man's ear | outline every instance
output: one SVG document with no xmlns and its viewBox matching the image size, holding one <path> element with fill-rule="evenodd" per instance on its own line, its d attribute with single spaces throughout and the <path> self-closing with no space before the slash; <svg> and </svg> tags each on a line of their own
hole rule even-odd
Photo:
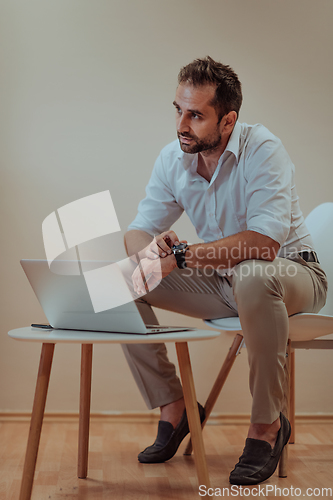
<svg viewBox="0 0 333 500">
<path fill-rule="evenodd" d="M 224 124 L 224 128 L 227 133 L 231 133 L 233 129 L 237 119 L 237 114 L 235 111 L 231 111 L 223 117 Z"/>
</svg>

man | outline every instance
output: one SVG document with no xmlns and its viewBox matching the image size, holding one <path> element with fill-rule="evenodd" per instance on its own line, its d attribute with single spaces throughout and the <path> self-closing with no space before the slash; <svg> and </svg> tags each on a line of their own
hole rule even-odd
<svg viewBox="0 0 333 500">
<path fill-rule="evenodd" d="M 317 260 L 310 235 L 304 223 L 294 183 L 294 167 L 280 141 L 263 126 L 242 124 L 237 121 L 242 99 L 241 85 L 237 76 L 231 68 L 206 57 L 194 61 L 181 69 L 174 103 L 178 140 L 165 147 L 158 158 L 146 190 L 147 196 L 139 205 L 138 214 L 124 238 L 128 254 L 139 254 L 141 261 L 133 274 L 134 289 L 140 294 L 146 292 L 140 274 L 145 275 L 150 292 L 139 300 L 147 321 L 155 323 L 151 305 L 195 317 L 210 319 L 239 315 L 248 351 L 250 370 L 250 388 L 253 399 L 251 421 L 243 454 L 229 477 L 232 484 L 255 484 L 272 476 L 290 433 L 289 421 L 281 414 L 286 348 L 288 336 L 288 316 L 300 312 L 318 312 L 325 302 L 327 284 L 325 276 Z M 124 345 L 124 351 L 134 376 L 148 407 L 162 409 L 156 442 L 138 455 L 142 463 L 162 462 L 172 457 L 188 430 L 182 390 L 173 365 L 168 360 L 165 345 Z M 205 242 L 187 246 L 170 228 L 185 209 L 199 236 Z M 163 280 L 153 289 L 162 272 Z M 200 406 L 201 419 L 205 418 Z"/>
</svg>

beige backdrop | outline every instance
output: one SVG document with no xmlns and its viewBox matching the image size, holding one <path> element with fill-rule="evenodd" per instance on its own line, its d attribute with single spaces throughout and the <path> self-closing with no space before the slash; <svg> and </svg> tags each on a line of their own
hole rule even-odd
<svg viewBox="0 0 333 500">
<path fill-rule="evenodd" d="M 1 88 L 0 98 L 1 218 L 1 369 L 0 411 L 28 411 L 31 407 L 41 345 L 15 342 L 7 337 L 7 330 L 46 320 L 19 264 L 20 258 L 44 258 L 41 225 L 46 216 L 62 205 L 100 191 L 110 189 L 123 233 L 135 214 L 156 157 L 163 146 L 175 138 L 173 102 L 178 69 L 196 57 L 208 55 L 234 67 L 243 84 L 244 101 L 239 120 L 250 123 L 261 122 L 282 139 L 297 168 L 297 185 L 305 216 L 319 203 L 332 200 L 332 27 L 333 3 L 329 0 L 232 0 L 47 0 L 1 0 L 0 26 Z M 94 412 L 145 411 L 145 406 L 133 382 L 119 346 L 96 346 L 95 350 L 92 407 Z M 297 351 L 297 411 L 301 413 L 333 413 L 332 390 L 332 353 Z M 59 345 L 56 349 L 47 407 L 48 411 L 74 411 L 78 410 L 79 347 Z M 203 401 L 231 341 L 221 337 L 215 340 L 190 345 L 199 401 Z M 245 350 L 238 360 L 216 407 L 217 412 L 225 414 L 249 414 L 250 408 L 247 361 Z M 201 326 L 202 322 L 159 311 L 161 323 Z M 175 226 L 180 236 L 196 242 L 195 233 L 184 216 Z M 117 242 L 112 257 L 119 258 L 125 253 Z"/>
</svg>

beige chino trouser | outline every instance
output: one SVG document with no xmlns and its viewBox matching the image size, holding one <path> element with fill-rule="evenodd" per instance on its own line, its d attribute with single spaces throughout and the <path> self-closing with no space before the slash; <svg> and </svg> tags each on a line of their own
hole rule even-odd
<svg viewBox="0 0 333 500">
<path fill-rule="evenodd" d="M 157 324 L 157 320 L 150 306 L 153 306 L 197 318 L 210 319 L 234 316 L 239 316 L 247 349 L 250 369 L 249 385 L 253 399 L 251 417 L 253 423 L 271 423 L 277 419 L 282 408 L 285 364 L 289 324 L 288 316 L 302 312 L 318 312 L 325 304 L 327 289 L 326 275 L 318 263 L 306 262 L 297 254 L 287 258 L 277 258 L 272 262 L 260 260 L 250 260 L 244 261 L 235 266 L 233 277 L 222 277 L 212 269 L 176 269 L 159 284 L 157 288 L 136 302 L 146 323 Z M 128 344 L 122 346 L 134 378 L 149 409 L 164 405 L 182 398 L 182 388 L 174 366 L 168 359 L 165 344 Z"/>
</svg>

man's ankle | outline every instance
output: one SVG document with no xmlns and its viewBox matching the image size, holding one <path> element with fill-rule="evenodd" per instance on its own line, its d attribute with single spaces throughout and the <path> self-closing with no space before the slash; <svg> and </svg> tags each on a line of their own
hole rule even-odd
<svg viewBox="0 0 333 500">
<path fill-rule="evenodd" d="M 280 417 L 273 422 L 274 423 L 268 424 L 262 424 L 252 423 L 250 426 L 247 437 L 250 438 L 262 440 L 269 442 L 273 449 L 275 444 L 278 432 L 280 428 Z"/>
<path fill-rule="evenodd" d="M 182 416 L 185 408 L 185 405 L 184 398 L 181 398 L 178 400 L 162 406 L 160 408 L 161 412 L 161 416 L 160 419 L 164 421 L 170 422 L 173 426 L 175 429 L 181 419 Z"/>
</svg>

